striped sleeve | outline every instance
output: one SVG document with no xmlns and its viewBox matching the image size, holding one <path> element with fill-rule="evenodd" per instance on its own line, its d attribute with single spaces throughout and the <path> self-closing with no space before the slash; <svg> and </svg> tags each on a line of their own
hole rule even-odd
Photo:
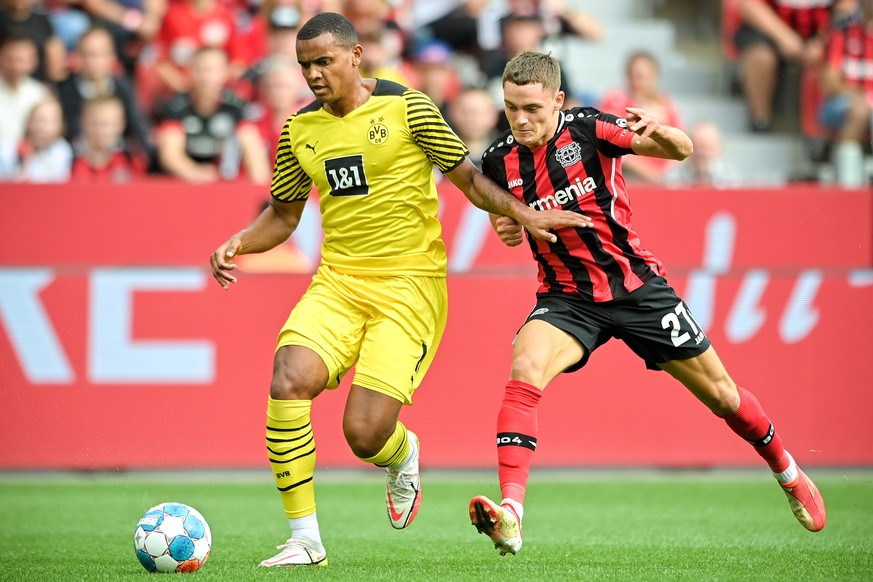
<svg viewBox="0 0 873 582">
<path fill-rule="evenodd" d="M 632 143 L 636 134 L 628 129 L 626 120 L 611 114 L 601 112 L 597 115 L 583 118 L 590 131 L 593 124 L 593 131 L 596 141 L 598 150 L 609 157 L 617 157 L 633 153 Z"/>
<path fill-rule="evenodd" d="M 449 126 L 431 99 L 422 92 L 410 89 L 403 93 L 407 108 L 407 122 L 413 138 L 431 162 L 443 173 L 449 172 L 456 167 L 465 159 L 469 152 L 466 146 Z"/>
<path fill-rule="evenodd" d="M 290 134 L 291 125 L 296 115 L 289 118 L 284 127 L 279 141 L 271 186 L 271 194 L 273 198 L 283 202 L 290 202 L 308 199 L 312 185 L 312 180 L 303 170 L 293 152 Z"/>
</svg>

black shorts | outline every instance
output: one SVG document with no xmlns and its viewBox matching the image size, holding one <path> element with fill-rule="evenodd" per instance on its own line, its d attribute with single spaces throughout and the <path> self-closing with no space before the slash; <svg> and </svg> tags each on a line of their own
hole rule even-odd
<svg viewBox="0 0 873 582">
<path fill-rule="evenodd" d="M 542 320 L 575 337 L 585 348 L 585 354 L 581 360 L 564 371 L 571 372 L 581 369 L 587 362 L 592 352 L 613 337 L 621 340 L 644 361 L 649 369 L 660 370 L 659 363 L 692 358 L 705 352 L 711 345 L 704 332 L 693 318 L 688 307 L 662 276 L 650 278 L 641 288 L 620 299 L 598 303 L 573 295 L 561 293 L 545 293 L 537 295 L 537 305 L 525 321 Z"/>
<path fill-rule="evenodd" d="M 772 39 L 761 32 L 757 29 L 747 24 L 742 24 L 736 31 L 733 38 L 734 44 L 738 52 L 741 53 L 751 46 L 759 44 L 765 44 L 771 48 L 779 55 L 778 47 Z"/>
</svg>

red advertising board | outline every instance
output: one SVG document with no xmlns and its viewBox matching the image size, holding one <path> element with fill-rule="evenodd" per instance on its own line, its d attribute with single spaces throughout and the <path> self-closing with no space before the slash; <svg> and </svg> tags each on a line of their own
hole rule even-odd
<svg viewBox="0 0 873 582">
<path fill-rule="evenodd" d="M 308 274 L 289 272 L 318 259 L 317 207 L 306 210 L 310 220 L 283 253 L 271 253 L 273 261 L 249 263 L 238 284 L 226 292 L 210 279 L 207 262 L 212 249 L 255 215 L 266 193 L 239 185 L 192 186 L 169 182 L 149 182 L 121 187 L 4 187 L 0 200 L 0 396 L 5 404 L 0 415 L 0 468 L 130 469 L 157 467 L 265 467 L 263 428 L 275 333 L 310 280 Z M 635 220 L 645 245 L 666 263 L 672 284 L 689 302 L 737 382 L 756 392 L 797 459 L 809 465 L 873 465 L 873 427 L 867 418 L 873 407 L 873 345 L 868 338 L 873 319 L 873 194 L 866 192 L 797 187 L 786 190 L 722 191 L 639 189 L 634 198 Z M 442 188 L 442 216 L 451 264 L 449 324 L 433 367 L 402 419 L 422 437 L 424 467 L 494 467 L 495 417 L 508 372 L 513 334 L 533 304 L 536 281 L 528 250 L 504 248 L 461 194 Z M 664 373 L 648 371 L 622 344 L 613 341 L 596 352 L 585 370 L 557 379 L 541 402 L 537 466 L 745 466 L 759 463 L 753 451 Z M 358 466 L 344 442 L 339 424 L 348 380 L 338 390 L 324 393 L 315 403 L 314 420 L 320 466 Z"/>
</svg>

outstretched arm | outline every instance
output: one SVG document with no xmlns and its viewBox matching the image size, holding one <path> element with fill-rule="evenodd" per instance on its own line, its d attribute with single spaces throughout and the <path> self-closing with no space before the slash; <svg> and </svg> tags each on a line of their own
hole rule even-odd
<svg viewBox="0 0 873 582">
<path fill-rule="evenodd" d="M 527 229 L 534 237 L 554 243 L 558 238 L 549 230 L 562 227 L 588 227 L 593 224 L 587 216 L 571 211 L 557 210 L 537 211 L 527 206 L 478 170 L 469 159 L 465 159 L 462 163 L 446 175 L 475 206 L 488 212 L 510 217 Z"/>
<path fill-rule="evenodd" d="M 270 204 L 261 213 L 247 228 L 232 236 L 212 253 L 210 260 L 213 276 L 224 289 L 228 289 L 230 284 L 236 282 L 236 278 L 231 273 L 237 266 L 232 260 L 239 255 L 263 252 L 273 248 L 288 239 L 297 227 L 305 205 L 305 200 L 286 203 L 271 200 Z"/>
<path fill-rule="evenodd" d="M 693 153 L 693 145 L 689 136 L 679 129 L 674 127 L 661 125 L 653 115 L 640 108 L 626 107 L 627 113 L 626 118 L 629 130 L 634 132 L 639 136 L 634 138 L 631 147 L 636 154 L 653 157 L 663 158 L 682 161 Z"/>
</svg>

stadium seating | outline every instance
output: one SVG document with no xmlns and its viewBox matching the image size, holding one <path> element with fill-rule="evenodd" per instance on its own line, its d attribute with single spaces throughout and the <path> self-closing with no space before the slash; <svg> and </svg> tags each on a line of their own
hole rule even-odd
<svg viewBox="0 0 873 582">
<path fill-rule="evenodd" d="M 614 0 L 607 2 L 592 0 L 569 0 L 569 4 L 598 18 L 604 26 L 605 37 L 601 43 L 590 43 L 570 37 L 564 41 L 560 55 L 578 94 L 599 97 L 603 92 L 623 85 L 625 58 L 633 52 L 644 49 L 658 57 L 662 71 L 662 86 L 677 102 L 686 130 L 699 120 L 708 119 L 718 124 L 724 134 L 726 163 L 740 172 L 749 183 L 767 185 L 786 181 L 808 165 L 804 140 L 797 134 L 779 132 L 766 136 L 752 135 L 747 129 L 745 106 L 739 95 L 728 95 L 730 62 L 735 56 L 732 49 L 732 33 L 736 25 L 735 0 L 728 0 L 722 3 L 721 29 L 711 37 L 709 51 L 684 51 L 678 41 L 676 24 L 670 21 L 653 17 L 653 3 L 640 0 Z"/>
</svg>

